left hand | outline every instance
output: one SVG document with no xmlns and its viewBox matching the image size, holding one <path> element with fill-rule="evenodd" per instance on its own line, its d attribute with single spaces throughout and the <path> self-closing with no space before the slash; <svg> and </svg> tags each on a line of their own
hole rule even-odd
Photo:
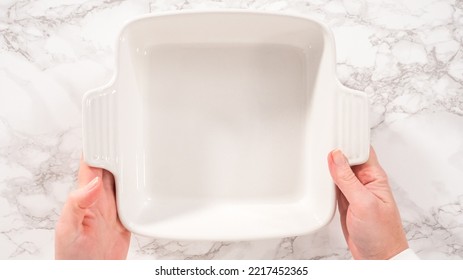
<svg viewBox="0 0 463 280">
<path fill-rule="evenodd" d="M 87 165 L 81 160 L 78 178 L 78 188 L 71 193 L 63 209 L 55 231 L 55 259 L 126 259 L 130 242 L 131 233 L 122 225 L 118 217 L 116 206 L 114 177 L 110 172 L 99 168 L 94 168 Z"/>
</svg>

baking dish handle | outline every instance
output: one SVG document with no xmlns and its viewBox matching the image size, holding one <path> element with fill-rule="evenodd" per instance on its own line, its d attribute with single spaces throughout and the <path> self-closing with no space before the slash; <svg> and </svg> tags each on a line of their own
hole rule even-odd
<svg viewBox="0 0 463 280">
<path fill-rule="evenodd" d="M 114 173 L 117 159 L 116 153 L 115 110 L 115 89 L 111 86 L 93 90 L 85 94 L 83 100 L 83 158 L 85 162 L 91 166 L 96 167 L 103 168 Z"/>
<path fill-rule="evenodd" d="M 355 165 L 363 163 L 367 161 L 369 156 L 370 140 L 370 132 L 368 112 L 368 101 L 366 93 L 341 86 L 339 97 L 338 110 L 338 146 L 344 153 L 348 159 L 350 165 Z"/>
</svg>

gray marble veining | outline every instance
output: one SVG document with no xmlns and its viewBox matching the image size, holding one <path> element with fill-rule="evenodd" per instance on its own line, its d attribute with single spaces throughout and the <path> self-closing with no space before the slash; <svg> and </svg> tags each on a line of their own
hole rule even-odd
<svg viewBox="0 0 463 280">
<path fill-rule="evenodd" d="M 321 0 L 231 0 L 227 1 L 145 0 L 126 1 L 80 0 L 55 1 L 51 0 L 5 0 L 0 5 L 0 259 L 53 259 L 53 230 L 61 208 L 70 190 L 74 187 L 81 148 L 81 98 L 83 93 L 108 81 L 114 72 L 114 44 L 117 33 L 124 21 L 140 14 L 181 9 L 216 9 L 231 8 L 295 12 L 321 19 L 332 28 L 336 40 L 338 78 L 347 86 L 367 92 L 371 103 L 372 142 L 389 176 L 411 246 L 423 259 L 463 259 L 463 1 L 439 0 L 402 1 L 380 0 L 325 1 Z M 244 242 L 183 242 L 133 237 L 129 258 L 142 259 L 350 259 L 337 216 L 327 227 L 311 235 L 281 239 Z"/>
</svg>

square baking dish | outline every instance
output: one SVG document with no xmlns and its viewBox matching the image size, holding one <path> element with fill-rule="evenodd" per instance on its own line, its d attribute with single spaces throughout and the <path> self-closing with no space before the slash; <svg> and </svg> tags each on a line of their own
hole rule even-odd
<svg viewBox="0 0 463 280">
<path fill-rule="evenodd" d="M 328 152 L 336 147 L 342 148 L 352 165 L 367 161 L 369 148 L 368 103 L 364 93 L 345 88 L 336 78 L 334 43 L 331 33 L 323 24 L 309 18 L 280 14 L 237 11 L 215 12 L 181 12 L 140 17 L 126 24 L 119 36 L 116 55 L 116 75 L 108 85 L 86 93 L 83 100 L 83 129 L 84 159 L 89 165 L 107 169 L 115 175 L 118 213 L 123 224 L 133 233 L 160 238 L 188 240 L 244 240 L 292 236 L 306 234 L 321 228 L 331 220 L 335 209 L 335 189 L 329 174 L 326 159 Z"/>
</svg>

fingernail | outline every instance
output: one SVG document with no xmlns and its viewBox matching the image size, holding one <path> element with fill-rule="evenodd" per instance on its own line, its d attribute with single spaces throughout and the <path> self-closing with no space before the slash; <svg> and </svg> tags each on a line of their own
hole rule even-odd
<svg viewBox="0 0 463 280">
<path fill-rule="evenodd" d="M 98 185 L 99 177 L 97 176 L 86 185 L 87 191 L 91 191 L 93 189 Z"/>
<path fill-rule="evenodd" d="M 332 155 L 334 163 L 338 166 L 345 166 L 347 164 L 347 160 L 345 156 L 343 154 L 339 149 L 337 149 L 333 151 Z"/>
</svg>

